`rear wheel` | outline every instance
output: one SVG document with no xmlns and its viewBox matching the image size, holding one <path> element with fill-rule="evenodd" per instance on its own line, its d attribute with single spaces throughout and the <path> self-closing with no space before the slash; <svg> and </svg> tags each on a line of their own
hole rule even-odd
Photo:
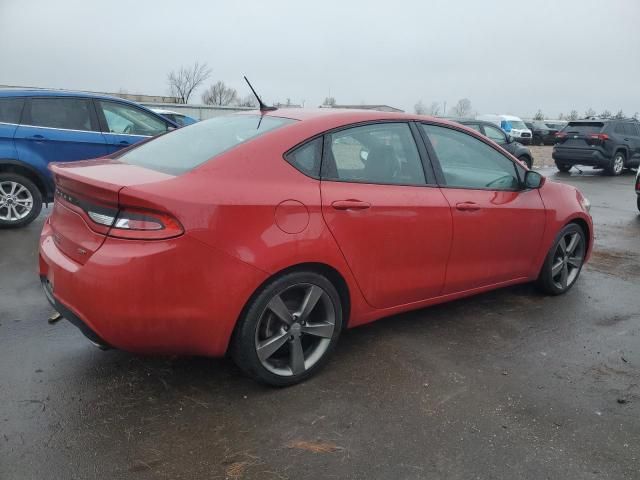
<svg viewBox="0 0 640 480">
<path fill-rule="evenodd" d="M 572 223 L 563 228 L 556 238 L 556 239 L 548 254 L 537 281 L 539 288 L 546 293 L 553 295 L 559 295 L 567 292 L 573 285 L 576 281 L 581 271 L 583 265 L 587 247 L 585 234 L 581 227 Z"/>
<path fill-rule="evenodd" d="M 519 160 L 527 165 L 527 166 L 530 170 L 532 167 L 532 160 L 529 156 L 525 155 L 521 155 L 523 156 L 518 157 L 518 161 Z"/>
<path fill-rule="evenodd" d="M 233 359 L 243 371 L 256 380 L 274 386 L 288 386 L 304 380 L 312 375 L 325 364 L 336 344 L 342 327 L 342 308 L 339 294 L 328 279 L 314 272 L 303 272 L 288 273 L 268 283 L 250 303 L 235 332 L 231 351 Z"/>
<path fill-rule="evenodd" d="M 544 146 L 544 140 L 542 136 L 534 136 L 533 139 L 533 144 L 535 145 Z"/>
<path fill-rule="evenodd" d="M 22 227 L 32 222 L 39 214 L 42 208 L 42 196 L 39 190 L 32 181 L 20 175 L 11 173 L 0 173 L 0 228 Z"/>
<path fill-rule="evenodd" d="M 556 165 L 559 171 L 563 173 L 567 173 L 572 167 L 572 165 L 565 164 L 559 163 L 556 162 Z"/>
<path fill-rule="evenodd" d="M 640 196 L 638 196 L 637 199 L 637 207 L 640 212 Z"/>
<path fill-rule="evenodd" d="M 610 163 L 606 169 L 607 174 L 615 176 L 622 174 L 624 167 L 626 157 L 624 153 L 618 150 L 614 155 L 610 162 Z"/>
</svg>

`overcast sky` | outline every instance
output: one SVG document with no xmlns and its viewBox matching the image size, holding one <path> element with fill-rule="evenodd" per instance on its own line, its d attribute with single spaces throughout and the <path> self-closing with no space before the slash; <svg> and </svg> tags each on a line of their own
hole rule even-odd
<svg viewBox="0 0 640 480">
<path fill-rule="evenodd" d="M 241 75 L 246 74 L 267 102 L 290 101 L 316 107 L 330 94 L 340 103 L 384 103 L 411 111 L 418 99 L 427 104 L 446 101 L 449 107 L 462 97 L 468 97 L 477 113 L 509 113 L 530 116 L 540 107 L 549 117 L 572 110 L 623 110 L 628 116 L 640 110 L 640 0 L 492 1 L 456 0 L 434 1 L 332 1 L 236 1 L 56 0 L 0 0 L 0 84 L 20 85 L 115 92 L 122 89 L 131 93 L 168 94 L 166 79 L 168 71 L 200 61 L 212 67 L 211 82 L 219 79 L 247 94 Z M 200 90 L 191 103 L 200 103 Z"/>
</svg>

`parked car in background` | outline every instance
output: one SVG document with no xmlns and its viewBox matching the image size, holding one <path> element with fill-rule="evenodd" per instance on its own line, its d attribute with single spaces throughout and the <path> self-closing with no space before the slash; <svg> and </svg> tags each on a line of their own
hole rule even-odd
<svg viewBox="0 0 640 480">
<path fill-rule="evenodd" d="M 487 121 L 493 123 L 498 126 L 504 131 L 509 134 L 522 144 L 529 145 L 532 139 L 532 132 L 525 124 L 522 119 L 516 116 L 503 114 L 484 114 L 476 117 L 477 119 Z"/>
<path fill-rule="evenodd" d="M 105 156 L 149 137 L 175 129 L 177 125 L 146 108 L 125 100 L 96 94 L 41 90 L 23 90 L 5 89 L 0 91 L 0 228 L 24 226 L 29 223 L 39 215 L 43 202 L 50 202 L 53 198 L 54 190 L 52 178 L 48 168 L 49 163 L 80 160 Z"/>
<path fill-rule="evenodd" d="M 230 355 L 245 373 L 262 382 L 283 387 L 305 380 L 326 364 L 344 328 L 368 323 L 380 318 L 514 284 L 535 281 L 548 295 L 564 294 L 574 285 L 593 247 L 593 226 L 586 199 L 572 186 L 547 181 L 537 172 L 528 170 L 488 138 L 456 123 L 422 116 L 375 111 L 290 109 L 216 117 L 164 135 L 106 159 L 53 165 L 57 189 L 55 204 L 40 237 L 39 272 L 45 294 L 57 310 L 96 343 L 136 352 L 217 356 Z"/>
<path fill-rule="evenodd" d="M 524 123 L 532 132 L 532 145 L 553 145 L 556 139 L 555 135 L 562 127 L 558 128 L 553 124 L 542 121 L 532 121 Z"/>
<path fill-rule="evenodd" d="M 603 168 L 609 175 L 620 175 L 625 168 L 636 167 L 640 164 L 640 125 L 637 121 L 628 120 L 599 119 L 601 120 L 585 120 L 569 122 L 566 127 L 556 134 L 557 141 L 553 149 L 552 155 L 558 169 L 562 172 L 568 172 L 573 165 L 583 165 Z"/>
<path fill-rule="evenodd" d="M 491 122 L 474 119 L 454 119 L 452 120 L 474 129 L 495 142 L 510 153 L 519 160 L 527 165 L 530 170 L 533 165 L 533 156 L 530 149 L 515 140 L 515 139 Z"/>
<path fill-rule="evenodd" d="M 636 174 L 635 187 L 635 189 L 637 197 L 637 207 L 640 212 L 640 168 L 639 168 Z"/>
<path fill-rule="evenodd" d="M 197 122 L 198 120 L 186 115 L 170 110 L 161 109 L 155 108 L 151 108 L 151 110 L 160 115 L 181 126 L 185 126 L 190 125 Z"/>
</svg>

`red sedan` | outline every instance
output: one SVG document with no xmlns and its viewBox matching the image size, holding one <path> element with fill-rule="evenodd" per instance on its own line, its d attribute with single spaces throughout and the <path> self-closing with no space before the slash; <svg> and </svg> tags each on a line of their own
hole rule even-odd
<svg viewBox="0 0 640 480">
<path fill-rule="evenodd" d="M 568 291 L 576 281 L 593 245 L 593 228 L 588 202 L 576 188 L 544 180 L 488 139 L 461 125 L 428 117 L 367 111 L 282 110 L 220 117 L 177 130 L 104 159 L 52 165 L 57 189 L 53 211 L 43 227 L 40 243 L 40 275 L 48 298 L 62 315 L 75 324 L 95 343 L 141 353 L 170 353 L 220 356 L 230 353 L 240 367 L 255 379 L 274 385 L 294 384 L 314 374 L 327 360 L 343 328 L 361 325 L 383 317 L 519 283 L 536 281 L 543 290 L 554 295 Z"/>
</svg>

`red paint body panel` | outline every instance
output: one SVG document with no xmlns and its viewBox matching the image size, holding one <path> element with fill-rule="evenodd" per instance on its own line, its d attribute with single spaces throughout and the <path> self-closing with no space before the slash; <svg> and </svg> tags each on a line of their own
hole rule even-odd
<svg viewBox="0 0 640 480">
<path fill-rule="evenodd" d="M 107 159 L 52 166 L 58 187 L 93 202 L 169 213 L 184 227 L 184 235 L 166 240 L 125 240 L 107 236 L 80 210 L 58 199 L 40 239 L 40 273 L 53 281 L 54 295 L 111 345 L 134 352 L 198 354 L 216 356 L 224 354 L 237 320 L 250 297 L 270 277 L 287 268 L 303 264 L 321 264 L 335 270 L 345 281 L 349 298 L 348 326 L 356 326 L 388 315 L 454 299 L 507 285 L 535 279 L 558 230 L 575 218 L 589 226 L 591 249 L 593 228 L 590 216 L 581 209 L 579 191 L 549 181 L 537 191 L 503 192 L 323 182 L 303 175 L 283 159 L 283 153 L 309 138 L 330 129 L 357 122 L 391 119 L 425 121 L 425 117 L 369 111 L 315 111 L 295 110 L 269 113 L 301 120 L 239 145 L 183 175 L 173 176 Z M 332 202 L 358 200 L 371 205 L 365 210 L 333 209 Z M 457 202 L 477 202 L 481 210 L 469 211 L 456 209 Z M 54 232 L 69 244 L 56 246 Z M 80 247 L 89 252 L 81 257 L 72 249 Z M 457 127 L 485 141 L 471 130 Z M 445 125 L 449 122 L 427 119 Z"/>
</svg>

